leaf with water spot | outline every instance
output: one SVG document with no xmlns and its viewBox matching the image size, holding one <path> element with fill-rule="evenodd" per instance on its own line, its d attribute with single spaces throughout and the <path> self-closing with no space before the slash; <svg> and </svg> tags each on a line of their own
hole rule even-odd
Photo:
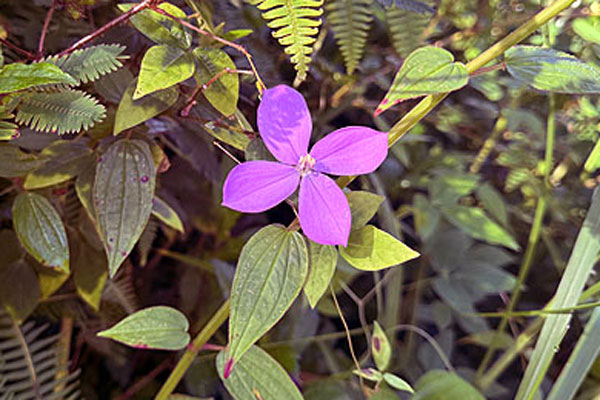
<svg viewBox="0 0 600 400">
<path fill-rule="evenodd" d="M 289 308 L 302 289 L 308 271 L 308 256 L 305 241 L 298 232 L 290 231 L 279 225 L 268 225 L 253 235 L 242 249 L 235 274 L 231 295 L 231 309 L 229 323 L 229 359 L 236 363 L 251 346 L 279 320 Z"/>
<path fill-rule="evenodd" d="M 257 346 L 251 346 L 241 358 L 229 376 L 225 378 L 225 368 L 227 364 L 227 351 L 222 351 L 217 355 L 216 362 L 217 371 L 228 392 L 237 400 L 259 399 L 264 400 L 303 400 L 302 395 L 283 367 L 266 352 Z"/>
<path fill-rule="evenodd" d="M 164 306 L 155 306 L 138 311 L 126 317 L 115 325 L 108 329 L 97 333 L 98 336 L 112 339 L 132 347 L 163 350 L 180 350 L 188 345 L 190 341 L 190 336 L 188 332 L 189 327 L 189 323 L 186 317 L 179 311 L 170 307 Z"/>
<path fill-rule="evenodd" d="M 122 263 L 132 250 L 146 226 L 152 210 L 152 202 L 154 194 L 156 171 L 149 146 L 146 142 L 139 140 L 120 140 L 111 145 L 103 155 L 97 167 L 93 190 L 94 208 L 99 230 L 109 262 L 109 273 L 112 278 Z"/>
<path fill-rule="evenodd" d="M 69 271 L 69 250 L 66 232 L 59 214 L 50 202 L 43 196 L 34 193 L 22 192 L 15 199 L 13 206 L 13 223 L 19 239 L 29 254 L 33 256 L 37 261 L 46 266 L 67 272 Z"/>
</svg>

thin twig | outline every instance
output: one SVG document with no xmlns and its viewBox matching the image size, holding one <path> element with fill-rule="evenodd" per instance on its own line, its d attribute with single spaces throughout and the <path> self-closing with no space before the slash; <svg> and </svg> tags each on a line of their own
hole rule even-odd
<svg viewBox="0 0 600 400">
<path fill-rule="evenodd" d="M 206 84 L 198 85 L 192 93 L 187 101 L 185 106 L 179 114 L 183 117 L 188 117 L 191 111 L 192 107 L 196 105 L 197 103 L 196 99 L 199 94 L 205 91 L 213 84 L 218 80 L 225 75 L 230 74 L 240 74 L 253 75 L 255 74 L 251 71 L 226 68 L 222 70 L 210 79 Z"/>
<path fill-rule="evenodd" d="M 142 389 L 150 383 L 161 373 L 172 365 L 172 359 L 168 358 L 139 380 L 128 389 L 120 396 L 115 399 L 118 400 L 126 400 L 132 397 Z"/>
<path fill-rule="evenodd" d="M 29 59 L 35 59 L 36 55 L 17 46 L 13 44 L 7 40 L 2 38 L 0 38 L 0 43 L 5 46 L 23 55 Z"/>
<path fill-rule="evenodd" d="M 222 146 L 217 140 L 213 141 L 213 145 L 214 145 L 222 151 L 230 158 L 235 162 L 238 164 L 241 164 L 241 162 L 230 152 Z"/>
<path fill-rule="evenodd" d="M 56 0 L 52 0 L 50 8 L 46 16 L 40 38 L 38 46 L 37 57 L 39 58 L 43 58 L 44 49 L 44 45 L 49 26 L 54 13 L 57 6 Z"/>
<path fill-rule="evenodd" d="M 128 20 L 132 16 L 142 11 L 160 3 L 156 0 L 145 0 L 129 10 L 118 17 L 107 23 L 95 31 L 81 39 L 68 48 L 59 53 L 58 57 L 64 56 L 69 54 L 82 47 L 105 33 L 109 30 Z"/>
<path fill-rule="evenodd" d="M 206 36 L 218 42 L 231 47 L 239 51 L 247 58 L 254 75 L 257 79 L 259 92 L 262 94 L 263 91 L 266 87 L 260 76 L 256 67 L 252 60 L 252 56 L 243 46 L 220 37 L 211 32 L 202 29 L 157 7 L 152 5 L 151 9 L 158 13 L 166 16 L 178 22 L 182 25 L 204 36 Z"/>
</svg>

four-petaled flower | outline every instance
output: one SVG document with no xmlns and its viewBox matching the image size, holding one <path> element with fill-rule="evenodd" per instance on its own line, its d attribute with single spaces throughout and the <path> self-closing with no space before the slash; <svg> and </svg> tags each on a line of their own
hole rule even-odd
<svg viewBox="0 0 600 400">
<path fill-rule="evenodd" d="M 223 205 L 238 211 L 252 213 L 261 212 L 273 207 L 288 198 L 300 184 L 298 212 L 300 225 L 305 235 L 314 242 L 332 245 L 347 245 L 351 224 L 350 208 L 346 197 L 335 181 L 324 174 L 347 176 L 370 173 L 377 169 L 387 156 L 388 134 L 360 126 L 351 126 L 336 130 L 317 142 L 308 153 L 308 148 L 312 130 L 312 122 L 308 108 L 302 95 L 291 87 L 280 85 L 264 91 L 257 115 L 259 132 L 267 148 L 279 162 L 265 161 L 251 161 L 242 163 L 233 168 L 226 179 L 223 189 Z"/>
</svg>

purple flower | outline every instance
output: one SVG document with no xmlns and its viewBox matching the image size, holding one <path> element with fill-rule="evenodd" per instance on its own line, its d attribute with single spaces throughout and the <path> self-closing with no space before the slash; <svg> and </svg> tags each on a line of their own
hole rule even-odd
<svg viewBox="0 0 600 400">
<path fill-rule="evenodd" d="M 299 185 L 299 221 L 305 235 L 314 242 L 331 245 L 347 245 L 351 222 L 350 208 L 346 197 L 335 181 L 324 174 L 329 174 L 341 176 L 365 174 L 376 170 L 387 156 L 388 134 L 365 127 L 351 126 L 336 130 L 317 142 L 308 153 L 308 149 L 312 128 L 312 122 L 306 102 L 299 92 L 284 84 L 265 91 L 258 109 L 257 121 L 260 134 L 266 146 L 279 162 L 263 161 L 251 161 L 242 163 L 233 168 L 226 179 L 223 189 L 223 205 L 242 212 L 255 213 L 264 211 L 277 205 L 293 193 Z"/>
</svg>

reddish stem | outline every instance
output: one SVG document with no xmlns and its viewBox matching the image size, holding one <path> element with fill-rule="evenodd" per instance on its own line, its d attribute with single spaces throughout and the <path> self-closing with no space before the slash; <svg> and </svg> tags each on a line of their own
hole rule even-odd
<svg viewBox="0 0 600 400">
<path fill-rule="evenodd" d="M 52 18 L 57 5 L 56 0 L 52 0 L 50 8 L 46 16 L 43 27 L 40 37 L 37 54 L 38 58 L 43 58 L 45 38 L 46 38 L 47 33 Z"/>
<path fill-rule="evenodd" d="M 162 372 L 171 366 L 172 362 L 172 358 L 168 358 L 156 367 L 149 373 L 138 381 L 128 389 L 120 396 L 115 400 L 126 400 L 130 398 L 146 386 L 152 381 Z"/>
<path fill-rule="evenodd" d="M 23 49 L 22 49 L 8 41 L 4 39 L 0 38 L 0 43 L 5 46 L 23 55 L 29 59 L 35 59 L 36 55 Z"/>
<path fill-rule="evenodd" d="M 470 76 L 477 76 L 490 72 L 498 70 L 506 70 L 506 64 L 503 62 L 487 67 L 483 67 L 477 70 L 470 74 Z"/>
<path fill-rule="evenodd" d="M 106 24 L 90 34 L 84 37 L 68 48 L 58 54 L 59 57 L 69 54 L 78 49 L 107 32 L 109 30 L 126 21 L 134 15 L 144 10 L 158 5 L 161 2 L 157 0 L 145 0 L 113 20 L 107 23 Z"/>
</svg>

